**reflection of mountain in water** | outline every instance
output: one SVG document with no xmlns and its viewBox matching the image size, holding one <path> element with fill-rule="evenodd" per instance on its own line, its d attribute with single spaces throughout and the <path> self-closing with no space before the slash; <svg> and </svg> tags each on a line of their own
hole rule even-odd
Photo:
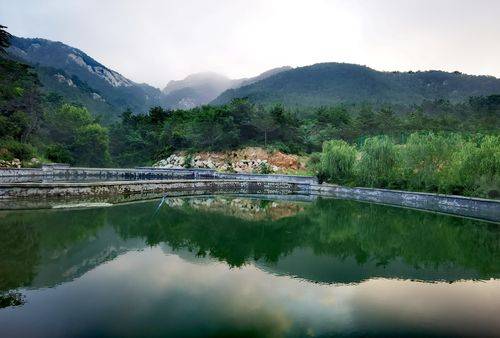
<svg viewBox="0 0 500 338">
<path fill-rule="evenodd" d="M 281 258 L 278 262 L 273 263 L 262 261 L 257 261 L 256 264 L 262 270 L 278 275 L 287 275 L 320 283 L 354 283 L 374 277 L 381 277 L 428 281 L 443 280 L 477 279 L 481 276 L 476 271 L 454 266 L 441 266 L 416 268 L 405 263 L 401 258 L 397 258 L 385 264 L 381 264 L 372 260 L 362 263 L 357 262 L 355 257 L 350 257 L 342 258 L 326 255 L 316 255 L 310 248 L 298 248 L 286 256 Z"/>
<path fill-rule="evenodd" d="M 22 287 L 41 287 L 52 286 L 71 280 L 127 251 L 140 249 L 149 246 L 161 245 L 164 252 L 177 254 L 184 259 L 201 263 L 216 259 L 234 267 L 255 261 L 257 266 L 269 272 L 294 276 L 317 282 L 336 283 L 349 283 L 377 277 L 429 280 L 445 280 L 498 278 L 500 271 L 500 231 L 497 225 L 472 220 L 405 209 L 340 200 L 319 200 L 313 203 L 267 202 L 237 198 L 220 198 L 213 200 L 202 198 L 188 201 L 172 200 L 155 215 L 157 201 L 131 204 L 99 209 L 77 210 L 6 212 L 0 214 L 0 293 Z"/>
<path fill-rule="evenodd" d="M 40 255 L 40 266 L 44 267 L 38 271 L 30 286 L 35 288 L 55 285 L 72 280 L 80 276 L 98 266 L 107 262 L 128 251 L 141 249 L 145 247 L 144 242 L 137 239 L 123 240 L 112 227 L 102 227 L 95 234 L 75 243 L 71 246 L 56 250 L 42 251 Z"/>
</svg>

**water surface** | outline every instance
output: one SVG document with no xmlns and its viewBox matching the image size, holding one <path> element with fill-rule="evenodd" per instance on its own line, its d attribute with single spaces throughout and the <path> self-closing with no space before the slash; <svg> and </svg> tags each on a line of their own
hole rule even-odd
<svg viewBox="0 0 500 338">
<path fill-rule="evenodd" d="M 0 337 L 170 336 L 179 337 L 236 336 L 240 337 L 365 336 L 500 336 L 500 229 L 497 224 L 407 209 L 341 200 L 320 199 L 312 203 L 228 197 L 169 198 L 157 212 L 158 201 L 154 201 L 83 210 L 49 210 L 0 212 Z"/>
</svg>

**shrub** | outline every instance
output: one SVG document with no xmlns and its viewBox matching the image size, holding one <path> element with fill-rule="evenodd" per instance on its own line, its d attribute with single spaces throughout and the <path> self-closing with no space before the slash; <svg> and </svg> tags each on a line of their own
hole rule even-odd
<svg viewBox="0 0 500 338">
<path fill-rule="evenodd" d="M 258 173 L 263 174 L 270 174 L 274 171 L 272 171 L 270 165 L 266 162 L 262 162 L 259 164 Z"/>
<path fill-rule="evenodd" d="M 315 175 L 319 174 L 321 170 L 321 153 L 319 152 L 313 152 L 309 157 L 306 164 L 308 171 Z"/>
<path fill-rule="evenodd" d="M 272 152 L 275 151 L 279 151 L 288 154 L 298 154 L 302 152 L 303 151 L 303 147 L 299 144 L 294 142 L 286 143 L 280 141 L 276 141 L 271 144 L 267 146 L 267 150 Z"/>
<path fill-rule="evenodd" d="M 4 149 L 1 151 L 3 159 L 7 160 L 11 160 L 15 158 L 22 160 L 30 160 L 33 156 L 34 158 L 35 150 L 32 145 L 13 140 L 5 140 L 0 143 L 0 149 Z"/>
<path fill-rule="evenodd" d="M 455 159 L 455 165 L 454 172 L 455 184 L 461 187 L 460 193 L 486 197 L 496 197 L 499 195 L 500 175 L 500 137 L 491 135 L 481 138 L 477 143 L 469 142 L 457 152 Z"/>
<path fill-rule="evenodd" d="M 355 147 L 351 146 L 344 141 L 340 140 L 331 140 L 333 141 L 328 141 L 323 144 L 323 150 L 321 156 L 321 165 L 319 175 L 321 180 L 323 178 L 331 182 L 340 183 L 350 183 L 354 176 L 354 165 L 357 153 Z"/>
<path fill-rule="evenodd" d="M 447 187 L 455 183 L 452 173 L 452 166 L 455 160 L 454 157 L 456 152 L 462 147 L 464 142 L 460 135 L 454 134 L 413 133 L 408 139 L 406 144 L 402 147 L 401 156 L 402 177 L 406 186 L 402 186 L 411 190 L 436 191 L 446 192 Z"/>
<path fill-rule="evenodd" d="M 185 158 L 183 165 L 184 168 L 192 168 L 193 166 L 193 155 L 192 153 L 188 153 Z"/>
<path fill-rule="evenodd" d="M 394 184 L 396 177 L 396 167 L 398 163 L 398 158 L 396 148 L 394 144 L 390 138 L 386 136 L 379 136 L 377 137 L 370 137 L 365 140 L 361 148 L 361 157 L 356 165 L 357 183 L 362 185 L 374 187 L 387 187 Z"/>
<path fill-rule="evenodd" d="M 45 153 L 46 158 L 53 162 L 60 163 L 73 163 L 73 159 L 71 153 L 67 148 L 62 145 L 58 144 L 53 144 L 55 145 L 51 145 L 46 148 Z"/>
</svg>

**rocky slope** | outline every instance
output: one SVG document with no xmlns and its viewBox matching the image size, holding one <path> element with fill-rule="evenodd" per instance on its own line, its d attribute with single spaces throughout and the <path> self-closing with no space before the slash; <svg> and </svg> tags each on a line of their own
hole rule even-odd
<svg viewBox="0 0 500 338">
<path fill-rule="evenodd" d="M 76 88 L 78 81 L 86 85 L 95 101 L 105 102 L 114 108 L 117 114 L 121 113 L 124 109 L 129 108 L 136 112 L 145 112 L 149 107 L 159 105 L 160 90 L 146 84 L 138 84 L 128 79 L 119 73 L 105 66 L 78 49 L 59 42 L 36 38 L 34 39 L 28 38 L 12 37 L 8 53 L 14 58 L 32 65 L 40 72 L 41 67 L 45 67 L 44 76 L 40 76 L 44 86 L 51 88 L 56 87 L 56 84 L 64 84 L 68 88 Z M 52 76 L 46 76 L 47 68 L 50 72 Z"/>
<path fill-rule="evenodd" d="M 304 171 L 306 159 L 295 155 L 285 154 L 279 151 L 267 151 L 262 148 L 252 147 L 248 147 L 243 149 L 230 151 L 218 152 L 202 152 L 194 154 L 188 154 L 184 152 L 176 153 L 154 164 L 155 167 L 172 168 L 183 168 L 187 167 L 215 169 L 224 172 L 251 173 L 278 173 Z"/>
</svg>

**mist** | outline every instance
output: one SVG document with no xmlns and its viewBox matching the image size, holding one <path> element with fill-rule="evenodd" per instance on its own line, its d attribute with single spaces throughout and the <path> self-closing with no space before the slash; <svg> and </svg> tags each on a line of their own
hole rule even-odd
<svg viewBox="0 0 500 338">
<path fill-rule="evenodd" d="M 233 79 L 254 76 L 268 69 L 281 66 L 299 66 L 322 62 L 346 62 L 367 65 L 378 70 L 425 70 L 434 69 L 500 76 L 500 45 L 497 40 L 500 35 L 500 2 L 492 0 L 469 1 L 431 0 L 379 1 L 295 1 L 233 0 L 207 1 L 181 0 L 136 2 L 131 0 L 91 1 L 57 0 L 44 2 L 34 0 L 18 1 L 0 0 L 0 23 L 7 26 L 12 34 L 24 37 L 38 37 L 61 41 L 84 51 L 102 63 L 137 82 L 144 82 L 162 88 L 171 80 L 181 79 L 194 72 L 215 71 Z"/>
</svg>

